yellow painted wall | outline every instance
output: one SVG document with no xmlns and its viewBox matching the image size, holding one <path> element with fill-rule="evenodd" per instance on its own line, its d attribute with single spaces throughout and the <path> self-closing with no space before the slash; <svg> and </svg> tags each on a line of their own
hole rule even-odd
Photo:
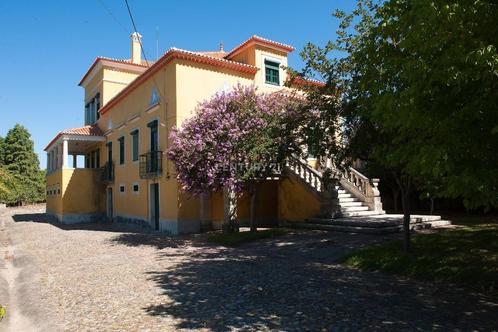
<svg viewBox="0 0 498 332">
<path fill-rule="evenodd" d="M 102 96 L 102 88 L 104 75 L 104 71 L 102 70 L 99 72 L 94 74 L 92 78 L 89 82 L 85 84 L 85 88 L 84 101 L 82 108 L 82 112 L 83 114 L 84 105 L 91 99 L 99 92 L 100 92 Z"/>
<path fill-rule="evenodd" d="M 46 205 L 46 209 L 47 213 L 61 216 L 63 211 L 62 200 L 62 193 L 63 192 L 59 193 L 62 187 L 62 170 L 58 170 L 51 173 L 46 176 L 46 188 L 47 192 Z"/>
<path fill-rule="evenodd" d="M 175 82 L 175 67 L 170 65 L 154 74 L 153 79 L 149 79 L 125 97 L 108 112 L 102 115 L 98 123 L 103 132 L 111 130 L 107 137 L 107 142 L 101 145 L 101 164 L 104 165 L 108 159 L 106 143 L 112 142 L 113 148 L 113 160 L 115 167 L 115 179 L 113 184 L 114 200 L 114 215 L 149 220 L 149 185 L 155 181 L 159 183 L 160 191 L 160 219 L 165 220 L 176 220 L 178 215 L 176 180 L 167 179 L 173 168 L 164 154 L 162 159 L 163 165 L 163 175 L 154 181 L 150 180 L 140 179 L 139 172 L 139 161 L 132 161 L 132 139 L 131 132 L 138 128 L 139 132 L 139 154 L 146 153 L 150 148 L 150 130 L 146 125 L 154 120 L 158 120 L 159 144 L 159 149 L 165 152 L 169 146 L 166 137 L 168 137 L 172 126 L 176 123 L 175 112 L 176 103 Z M 119 165 L 119 137 L 124 137 L 125 145 L 125 164 Z M 157 89 L 160 96 L 165 98 L 157 105 L 150 107 L 150 101 L 153 88 Z M 132 190 L 135 183 L 139 185 L 139 192 L 137 193 Z M 125 188 L 125 192 L 121 193 L 119 189 L 122 184 Z M 113 125 L 109 129 L 109 124 Z"/>
<path fill-rule="evenodd" d="M 264 222 L 265 225 L 276 225 L 279 217 L 279 208 L 278 193 L 279 181 L 265 181 L 260 184 L 256 200 L 255 215 L 255 220 Z M 244 190 L 239 196 L 237 200 L 237 219 L 246 225 L 250 219 L 250 195 Z M 223 221 L 224 217 L 224 207 L 223 194 L 220 192 L 216 192 L 211 195 L 211 212 L 210 219 L 214 221 Z"/>
<path fill-rule="evenodd" d="M 283 178 L 280 183 L 278 194 L 279 216 L 279 220 L 292 221 L 301 221 L 316 216 L 320 211 L 320 202 L 317 196 L 316 196 L 305 188 L 300 182 L 287 178 Z"/>
<path fill-rule="evenodd" d="M 253 83 L 253 75 L 245 74 L 230 70 L 223 69 L 209 65 L 193 63 L 181 60 L 176 67 L 177 109 L 176 118 L 177 124 L 181 125 L 182 121 L 191 116 L 198 103 L 210 98 L 216 93 L 230 88 L 238 83 L 245 85 L 249 85 Z"/>
<path fill-rule="evenodd" d="M 104 192 L 104 186 L 102 185 L 99 171 L 94 169 L 62 169 L 63 185 L 62 190 L 63 214 L 79 213 L 87 213 L 104 212 L 103 200 Z"/>
<path fill-rule="evenodd" d="M 130 134 L 134 129 L 139 129 L 139 154 L 149 151 L 149 121 L 159 120 L 159 148 L 166 152 L 169 146 L 168 138 L 172 127 L 180 124 L 191 115 L 198 103 L 210 98 L 217 92 L 228 89 L 238 83 L 245 84 L 255 84 L 262 92 L 272 92 L 280 90 L 283 86 L 272 86 L 264 82 L 264 62 L 265 56 L 278 61 L 284 66 L 288 65 L 286 54 L 256 44 L 238 55 L 234 60 L 254 65 L 260 68 L 256 75 L 246 74 L 205 64 L 192 63 L 185 60 L 174 60 L 141 84 L 104 114 L 96 124 L 107 134 L 107 141 L 100 144 L 100 162 L 102 167 L 107 161 L 107 142 L 113 142 L 113 159 L 115 166 L 115 180 L 111 185 L 114 195 L 114 215 L 119 216 L 149 219 L 149 185 L 152 181 L 139 179 L 139 161 L 132 161 L 132 138 Z M 163 175 L 157 180 L 160 188 L 160 220 L 198 220 L 200 216 L 200 202 L 179 190 L 175 175 L 174 165 L 163 154 Z M 262 216 L 267 219 L 300 215 L 296 212 L 304 195 L 304 208 L 311 213 L 316 205 L 312 198 L 306 198 L 306 189 L 299 190 L 284 181 L 280 186 L 275 182 L 265 183 L 260 191 L 257 215 Z M 64 210 L 79 213 L 97 209 L 101 211 L 105 211 L 105 185 L 99 189 L 99 198 L 90 198 L 95 189 L 90 184 L 90 174 L 76 170 L 71 178 L 65 185 L 67 192 L 63 200 L 47 198 L 47 210 L 61 211 L 64 203 Z M 85 100 L 92 98 L 99 91 L 104 105 L 138 75 L 133 73 L 105 68 L 85 85 Z M 216 220 L 223 220 L 223 198 L 220 192 L 211 196 L 211 219 Z M 243 194 L 239 201 L 239 217 L 243 220 L 249 219 L 249 198 Z M 161 101 L 159 105 L 150 108 L 149 102 L 153 88 L 158 88 Z M 119 137 L 125 137 L 125 161 L 123 165 L 119 165 Z M 282 197 L 287 197 L 291 203 L 287 202 L 283 211 L 277 211 L 282 204 Z M 49 175 L 46 182 L 56 183 L 57 177 Z M 132 189 L 134 184 L 139 184 L 139 192 L 135 193 Z M 285 72 L 281 70 L 281 83 L 285 81 Z M 120 193 L 119 186 L 124 185 L 125 193 Z M 67 178 L 66 169 L 59 177 Z M 81 194 L 72 188 L 82 187 Z M 79 200 L 87 203 L 75 203 Z"/>
<path fill-rule="evenodd" d="M 103 106 L 111 99 L 116 95 L 139 75 L 135 73 L 115 70 L 108 68 L 104 68 L 103 72 L 102 95 L 102 100 Z"/>
<path fill-rule="evenodd" d="M 48 213 L 60 216 L 65 214 L 80 213 L 92 213 L 104 211 L 104 194 L 99 171 L 94 169 L 60 169 L 46 176 L 47 187 L 47 191 L 53 192 L 47 196 L 47 203 L 46 208 Z"/>
</svg>

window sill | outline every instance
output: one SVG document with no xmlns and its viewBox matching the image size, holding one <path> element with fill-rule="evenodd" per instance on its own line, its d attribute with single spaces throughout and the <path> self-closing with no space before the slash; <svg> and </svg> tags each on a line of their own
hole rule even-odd
<svg viewBox="0 0 498 332">
<path fill-rule="evenodd" d="M 151 105 L 146 108 L 144 112 L 147 113 L 151 113 L 157 110 L 158 109 L 160 104 L 158 103 Z"/>
</svg>

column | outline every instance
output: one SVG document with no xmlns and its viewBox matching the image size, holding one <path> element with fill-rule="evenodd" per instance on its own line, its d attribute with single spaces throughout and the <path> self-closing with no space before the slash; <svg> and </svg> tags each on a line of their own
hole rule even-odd
<svg viewBox="0 0 498 332">
<path fill-rule="evenodd" d="M 63 139 L 62 144 L 62 169 L 68 168 L 68 141 L 65 139 Z"/>
<path fill-rule="evenodd" d="M 51 171 L 53 171 L 54 165 L 54 159 L 53 150 L 50 150 L 49 155 L 50 166 L 49 169 Z"/>
<path fill-rule="evenodd" d="M 54 155 L 54 170 L 58 169 L 59 167 L 59 159 L 60 161 L 59 154 L 59 149 L 58 144 L 55 148 Z"/>
</svg>

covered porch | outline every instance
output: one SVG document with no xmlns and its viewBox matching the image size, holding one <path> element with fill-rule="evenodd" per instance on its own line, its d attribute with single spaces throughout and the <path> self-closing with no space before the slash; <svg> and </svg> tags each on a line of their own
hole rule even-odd
<svg viewBox="0 0 498 332">
<path fill-rule="evenodd" d="M 47 174 L 60 169 L 78 168 L 78 156 L 84 156 L 85 160 L 82 168 L 100 168 L 100 159 L 99 146 L 106 140 L 104 135 L 96 125 L 77 128 L 67 129 L 61 132 L 49 143 L 45 149 L 47 156 Z"/>
<path fill-rule="evenodd" d="M 47 214 L 52 216 L 62 223 L 88 222 L 101 220 L 104 216 L 104 202 L 105 188 L 102 181 L 102 170 L 100 166 L 100 148 L 105 139 L 98 127 L 94 126 L 86 126 L 81 128 L 68 129 L 61 132 L 55 137 L 45 149 L 47 153 L 47 164 L 46 187 L 47 201 L 46 210 Z M 78 156 L 84 156 L 84 163 L 78 168 Z"/>
</svg>

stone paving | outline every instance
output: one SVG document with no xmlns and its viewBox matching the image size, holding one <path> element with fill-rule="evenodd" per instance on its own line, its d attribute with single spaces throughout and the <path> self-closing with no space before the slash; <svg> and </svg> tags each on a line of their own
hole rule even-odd
<svg viewBox="0 0 498 332">
<path fill-rule="evenodd" d="M 367 244 L 388 239 L 373 235 L 352 235 L 313 231 L 297 231 L 285 236 L 232 249 L 207 244 L 203 235 L 176 238 L 125 232 L 108 225 L 93 224 L 73 226 L 61 226 L 48 223 L 40 207 L 10 209 L 2 216 L 0 274 L 4 279 L 0 291 L 0 303 L 7 305 L 8 314 L 17 318 L 0 322 L 0 329 L 54 331 L 155 331 L 198 330 L 202 331 L 259 330 L 291 331 L 434 330 L 489 331 L 498 329 L 498 293 L 481 294 L 450 286 L 415 282 L 379 273 L 363 272 L 338 265 L 337 260 L 344 253 Z M 17 278 L 7 279 L 6 257 L 11 257 Z"/>
</svg>

